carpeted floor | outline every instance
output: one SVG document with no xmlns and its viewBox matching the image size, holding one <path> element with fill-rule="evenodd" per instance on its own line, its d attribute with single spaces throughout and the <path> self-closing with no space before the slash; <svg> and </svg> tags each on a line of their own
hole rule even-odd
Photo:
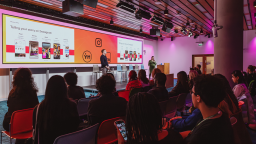
<svg viewBox="0 0 256 144">
<path fill-rule="evenodd" d="M 2 126 L 2 121 L 3 123 L 4 116 L 8 109 L 7 105 L 7 101 L 1 101 L 0 104 L 0 130 L 2 131 L 4 130 Z M 256 144 L 256 132 L 254 131 L 252 131 L 248 129 L 248 130 L 253 142 L 253 144 Z M 4 136 L 3 139 L 2 144 L 9 144 L 10 142 L 8 137 Z M 96 95 L 98 93 L 93 93 L 86 91 L 85 90 L 85 94 L 87 98 L 92 95 Z M 39 102 L 41 102 L 44 98 L 44 96 L 38 96 Z M 177 82 L 177 81 L 175 78 L 174 83 L 175 86 Z M 173 89 L 171 88 L 166 89 L 169 91 L 170 91 Z M 15 140 L 13 140 L 13 144 L 15 143 Z M 256 118 L 256 115 L 255 116 Z"/>
</svg>

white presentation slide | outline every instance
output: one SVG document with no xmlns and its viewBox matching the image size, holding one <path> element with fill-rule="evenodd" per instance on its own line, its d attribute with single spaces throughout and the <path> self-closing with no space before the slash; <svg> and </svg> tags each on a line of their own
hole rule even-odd
<svg viewBox="0 0 256 144">
<path fill-rule="evenodd" d="M 41 22 L 33 21 L 21 18 L 14 17 L 10 16 L 6 16 L 6 49 L 11 49 L 15 48 L 15 51 L 7 51 L 6 56 L 6 63 L 65 63 L 74 62 L 74 55 L 69 55 L 70 50 L 74 51 L 74 29 L 70 28 L 66 28 L 61 26 L 58 26 Z"/>
<path fill-rule="evenodd" d="M 120 63 L 142 63 L 142 48 L 143 46 L 142 41 L 131 40 L 129 39 L 122 38 L 118 38 L 117 43 L 117 51 L 120 55 L 121 56 L 116 59 L 118 59 L 117 62 Z"/>
</svg>

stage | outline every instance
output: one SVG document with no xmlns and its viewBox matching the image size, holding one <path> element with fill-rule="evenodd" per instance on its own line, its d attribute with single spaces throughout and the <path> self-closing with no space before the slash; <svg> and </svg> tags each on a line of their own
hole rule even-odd
<svg viewBox="0 0 256 144">
<path fill-rule="evenodd" d="M 89 86 L 85 86 L 81 87 L 85 90 L 83 91 L 90 91 L 94 93 L 97 93 L 99 91 L 97 90 L 95 85 L 91 85 Z M 116 91 L 120 91 L 125 90 L 127 83 L 125 82 L 121 82 L 123 83 L 118 82 L 117 84 L 116 82 Z"/>
</svg>

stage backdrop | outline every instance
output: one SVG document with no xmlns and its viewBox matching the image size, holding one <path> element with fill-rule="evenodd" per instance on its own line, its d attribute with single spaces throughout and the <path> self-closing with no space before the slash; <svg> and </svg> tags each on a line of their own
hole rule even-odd
<svg viewBox="0 0 256 144">
<path fill-rule="evenodd" d="M 93 29 L 43 18 L 28 15 L 4 10 L 0 10 L 0 12 L 2 23 L 2 42 L 1 67 L 9 68 L 24 67 L 84 67 L 85 65 L 100 64 L 101 49 L 106 49 L 107 53 L 107 57 L 110 64 L 143 64 L 143 40 L 116 34 Z"/>
</svg>

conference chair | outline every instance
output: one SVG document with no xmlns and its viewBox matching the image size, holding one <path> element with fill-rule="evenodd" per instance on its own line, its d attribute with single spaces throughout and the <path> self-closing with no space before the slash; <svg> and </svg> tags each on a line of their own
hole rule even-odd
<svg viewBox="0 0 256 144">
<path fill-rule="evenodd" d="M 127 102 L 128 100 L 129 102 L 129 97 L 130 91 L 119 91 L 118 93 L 119 97 L 125 98 Z"/>
<path fill-rule="evenodd" d="M 60 136 L 55 139 L 54 144 L 95 144 L 96 140 L 96 136 L 99 125 L 100 124 L 96 124 L 92 126 L 82 130 L 67 134 Z"/>
<path fill-rule="evenodd" d="M 96 82 L 98 78 L 98 74 L 103 73 L 99 70 L 99 66 L 97 65 L 93 65 L 92 79 L 93 77 L 94 75 L 94 80 L 95 84 L 96 86 Z M 96 75 L 96 76 L 95 77 L 95 75 Z M 93 80 L 92 80 L 92 81 L 93 81 Z"/>
<path fill-rule="evenodd" d="M 97 98 L 99 97 L 94 97 L 92 98 L 82 98 L 78 100 L 77 107 L 78 112 L 79 116 L 82 116 L 87 115 L 88 111 L 89 102 L 93 99 Z"/>
<path fill-rule="evenodd" d="M 125 64 L 123 64 L 122 67 L 122 69 L 125 73 L 125 78 L 124 78 L 127 82 L 128 83 L 127 68 Z"/>
<path fill-rule="evenodd" d="M 159 102 L 159 105 L 162 113 L 162 117 L 165 117 L 166 107 L 167 104 L 169 100 L 167 100 L 165 101 Z"/>
<path fill-rule="evenodd" d="M 135 94 L 140 93 L 138 92 L 143 92 L 143 88 L 134 88 L 132 89 L 131 90 L 129 96 L 129 98 Z"/>
<path fill-rule="evenodd" d="M 126 72 L 122 70 L 121 65 L 117 65 L 117 72 L 120 72 L 121 74 L 121 83 L 122 83 L 124 78 L 123 77 L 123 73 L 124 73 Z"/>
<path fill-rule="evenodd" d="M 135 70 L 138 74 L 139 70 L 139 65 L 135 64 Z"/>
<path fill-rule="evenodd" d="M 141 64 L 141 69 L 148 70 L 144 68 L 144 64 Z"/>
<path fill-rule="evenodd" d="M 176 104 L 178 97 L 179 96 L 175 96 L 170 98 L 169 99 L 167 102 L 166 106 L 165 113 L 164 117 L 167 118 L 172 118 L 176 115 L 177 109 L 177 102 Z"/>
<path fill-rule="evenodd" d="M 120 119 L 124 120 L 126 119 L 119 117 L 115 117 L 117 118 L 114 118 L 103 121 L 99 127 L 97 134 L 97 142 L 95 143 L 100 144 L 111 144 L 117 142 L 117 138 L 116 133 L 117 133 L 116 128 L 114 124 L 115 121 Z"/>
<path fill-rule="evenodd" d="M 187 93 L 182 93 L 184 94 L 180 94 L 177 99 L 176 103 L 177 107 L 177 111 L 183 112 L 182 111 L 184 110 L 185 106 L 186 99 L 187 95 Z"/>
<path fill-rule="evenodd" d="M 32 138 L 33 134 L 33 112 L 34 108 L 29 108 L 31 109 L 26 109 L 20 110 L 13 112 L 9 126 L 9 131 L 2 131 L 1 134 L 1 144 L 2 144 L 2 134 L 4 134 L 10 138 L 10 144 L 12 144 L 12 139 L 25 139 Z"/>
<path fill-rule="evenodd" d="M 133 65 L 131 64 L 129 64 L 129 71 L 133 70 Z"/>
</svg>

